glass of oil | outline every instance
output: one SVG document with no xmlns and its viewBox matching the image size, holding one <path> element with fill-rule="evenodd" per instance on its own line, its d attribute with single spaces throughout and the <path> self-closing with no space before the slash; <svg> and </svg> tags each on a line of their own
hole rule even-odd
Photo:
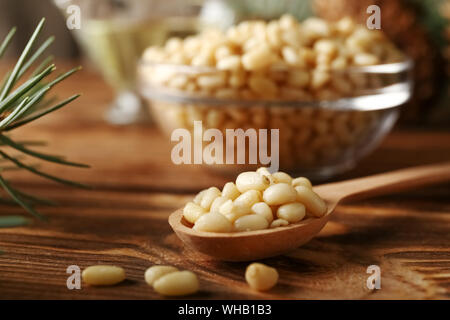
<svg viewBox="0 0 450 320">
<path fill-rule="evenodd" d="M 144 49 L 151 45 L 161 44 L 168 38 L 174 36 L 185 36 L 199 31 L 198 17 L 203 0 L 53 0 L 69 20 L 70 15 L 79 14 L 79 27 L 72 30 L 82 49 L 100 72 L 105 80 L 116 92 L 116 97 L 105 115 L 107 121 L 114 124 L 127 124 L 148 121 L 149 117 L 141 99 L 136 92 L 136 65 Z"/>
</svg>

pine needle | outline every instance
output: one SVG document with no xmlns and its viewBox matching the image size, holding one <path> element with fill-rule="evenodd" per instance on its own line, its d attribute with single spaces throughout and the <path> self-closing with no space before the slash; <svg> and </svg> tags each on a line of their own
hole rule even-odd
<svg viewBox="0 0 450 320">
<path fill-rule="evenodd" d="M 63 184 L 71 186 L 80 188 L 89 189 L 90 187 L 84 184 L 71 181 L 53 176 L 38 170 L 35 168 L 31 166 L 27 165 L 13 157 L 0 150 L 0 156 L 11 161 L 12 162 L 18 167 L 25 169 L 35 174 L 53 181 Z"/>
<path fill-rule="evenodd" d="M 22 96 L 35 86 L 43 79 L 50 74 L 55 70 L 55 66 L 51 65 L 42 72 L 36 76 L 30 79 L 16 89 L 13 93 L 9 95 L 3 100 L 0 99 L 0 114 L 5 111 L 6 111 L 12 107 L 14 107 L 14 103 L 19 100 Z"/>
<path fill-rule="evenodd" d="M 64 80 L 80 69 L 80 67 L 74 68 L 58 76 L 52 80 L 47 80 L 55 69 L 52 56 L 44 58 L 37 66 L 33 66 L 54 41 L 54 37 L 47 38 L 33 53 L 32 49 L 44 25 L 45 19 L 41 19 L 12 70 L 7 72 L 0 88 L 0 186 L 9 196 L 13 202 L 19 205 L 30 214 L 40 219 L 45 218 L 35 210 L 34 206 L 39 204 L 54 205 L 55 203 L 47 199 L 37 197 L 15 189 L 9 183 L 2 175 L 5 171 L 14 170 L 24 170 L 50 180 L 63 184 L 81 188 L 90 188 L 87 185 L 57 177 L 39 170 L 36 166 L 28 165 L 21 161 L 24 156 L 36 158 L 48 162 L 83 168 L 87 168 L 90 166 L 66 160 L 62 157 L 48 154 L 29 149 L 26 145 L 33 145 L 28 141 L 17 142 L 4 133 L 21 127 L 53 112 L 65 106 L 80 96 L 74 95 L 50 107 L 55 98 L 46 99 L 46 95 L 55 85 Z M 0 59 L 12 40 L 16 31 L 13 27 L 0 45 Z M 0 227 L 21 222 L 21 216 L 0 220 Z M 14 157 L 7 154 L 2 148 L 11 148 L 21 153 Z M 16 86 L 21 77 L 25 76 L 29 70 L 32 70 L 28 79 Z M 0 202 L 9 204 L 8 199 L 0 198 Z"/>
<path fill-rule="evenodd" d="M 9 131 L 13 129 L 17 128 L 35 120 L 61 108 L 79 97 L 81 95 L 75 95 L 58 104 L 53 107 L 41 112 L 27 118 L 21 121 L 16 122 L 4 128 L 4 131 Z"/>
<path fill-rule="evenodd" d="M 54 58 L 53 56 L 49 56 L 46 58 L 36 67 L 31 76 L 35 76 L 42 72 L 44 70 L 53 63 Z"/>
<path fill-rule="evenodd" d="M 27 71 L 40 56 L 53 42 L 55 38 L 53 36 L 49 38 L 41 45 L 41 46 L 33 55 L 23 66 L 19 72 L 17 78 L 18 79 L 20 79 L 23 74 Z"/>
<path fill-rule="evenodd" d="M 0 134 L 0 142 L 26 154 L 47 161 L 65 165 L 80 167 L 85 168 L 89 168 L 89 166 L 84 164 L 76 163 L 68 161 L 65 160 L 60 157 L 50 155 L 42 153 L 37 152 L 29 149 L 20 144 L 15 142 L 11 139 L 4 135 Z"/>
<path fill-rule="evenodd" d="M 2 186 L 6 192 L 10 195 L 13 200 L 21 206 L 28 212 L 34 216 L 41 220 L 46 220 L 46 218 L 38 213 L 36 210 L 27 203 L 21 199 L 20 195 L 12 188 L 4 178 L 0 175 L 0 186 Z"/>
<path fill-rule="evenodd" d="M 19 73 L 21 69 L 25 62 L 25 60 L 28 56 L 31 49 L 39 34 L 42 29 L 45 22 L 45 18 L 43 18 L 38 25 L 26 46 L 15 66 L 7 82 L 5 87 L 0 95 L 0 100 L 3 100 L 8 94 L 14 85 L 17 79 Z"/>
<path fill-rule="evenodd" d="M 1 45 L 0 46 L 0 58 L 1 58 L 9 45 L 16 31 L 16 27 L 12 28 L 5 38 Z"/>
<path fill-rule="evenodd" d="M 27 225 L 31 222 L 30 221 L 28 218 L 21 216 L 1 216 L 0 219 L 0 228 L 7 228 L 23 226 Z"/>
</svg>

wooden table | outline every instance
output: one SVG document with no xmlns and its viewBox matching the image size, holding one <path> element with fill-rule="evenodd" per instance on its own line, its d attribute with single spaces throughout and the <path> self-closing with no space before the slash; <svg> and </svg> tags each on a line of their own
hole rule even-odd
<svg viewBox="0 0 450 320">
<path fill-rule="evenodd" d="M 7 177 L 27 191 L 59 201 L 59 207 L 41 207 L 40 211 L 50 218 L 48 223 L 36 221 L 30 226 L 0 230 L 0 299 L 161 299 L 143 280 L 143 272 L 153 264 L 169 264 L 196 272 L 200 277 L 201 291 L 191 298 L 210 299 L 337 299 L 355 299 L 450 298 L 450 184 L 363 201 L 341 206 L 320 235 L 309 243 L 289 254 L 263 261 L 279 270 L 281 282 L 272 290 L 263 294 L 250 290 L 244 280 L 245 263 L 226 263 L 214 261 L 186 249 L 170 229 L 166 219 L 173 210 L 182 206 L 197 191 L 211 185 L 221 186 L 228 178 L 212 172 L 186 166 L 174 166 L 170 160 L 170 141 L 151 126 L 135 126 L 117 127 L 106 124 L 101 118 L 113 93 L 94 73 L 85 70 L 59 86 L 57 91 L 61 98 L 80 91 L 84 95 L 69 107 L 16 132 L 13 136 L 22 139 L 39 139 L 49 141 L 47 151 L 66 155 L 72 160 L 92 164 L 91 170 L 44 164 L 46 171 L 92 184 L 94 190 L 79 190 L 61 186 L 24 172 L 11 172 Z M 379 149 L 352 171 L 338 179 L 367 175 L 408 166 L 450 160 L 450 131 L 400 130 L 391 134 Z M 77 264 L 81 269 L 94 264 L 111 264 L 125 267 L 128 281 L 114 287 L 95 288 L 82 285 L 82 290 L 68 290 L 66 267 Z M 366 287 L 367 267 L 373 263 L 381 267 L 381 290 L 370 291 Z M 1 206 L 0 215 L 22 214 L 22 208 Z"/>
</svg>

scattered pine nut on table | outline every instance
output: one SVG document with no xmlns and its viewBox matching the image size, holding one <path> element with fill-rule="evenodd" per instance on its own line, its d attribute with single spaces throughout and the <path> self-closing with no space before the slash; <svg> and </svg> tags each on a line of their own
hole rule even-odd
<svg viewBox="0 0 450 320">
<path fill-rule="evenodd" d="M 154 290 L 160 294 L 166 296 L 183 296 L 196 293 L 199 289 L 199 282 L 196 274 L 190 271 L 181 271 L 172 266 L 155 265 L 147 269 L 144 276 L 148 285 L 153 286 Z"/>
<path fill-rule="evenodd" d="M 90 285 L 97 286 L 105 286 L 114 285 L 119 283 L 123 281 L 126 277 L 124 269 L 120 267 L 107 265 L 93 265 L 95 266 L 90 266 L 83 270 L 82 274 L 82 278 L 85 283 Z"/>
<path fill-rule="evenodd" d="M 245 277 L 247 282 L 251 288 L 259 291 L 263 291 L 268 290 L 276 285 L 278 281 L 279 276 L 277 270 L 264 264 L 260 263 L 251 263 L 247 268 L 245 273 Z"/>
</svg>

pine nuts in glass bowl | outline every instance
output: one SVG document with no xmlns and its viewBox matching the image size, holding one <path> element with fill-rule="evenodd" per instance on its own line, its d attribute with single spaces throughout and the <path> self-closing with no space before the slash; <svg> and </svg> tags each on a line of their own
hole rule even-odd
<svg viewBox="0 0 450 320">
<path fill-rule="evenodd" d="M 282 172 L 270 173 L 267 168 L 262 167 L 254 171 L 250 171 L 239 174 L 235 182 L 227 182 L 221 191 L 216 187 L 211 187 L 198 193 L 192 201 L 187 203 L 183 209 L 183 219 L 194 231 L 222 233 L 254 231 L 285 226 L 307 219 L 319 218 L 325 215 L 327 211 L 327 204 L 313 191 L 311 183 L 307 178 L 301 177 L 293 179 L 289 174 Z"/>
<path fill-rule="evenodd" d="M 379 30 L 369 30 L 346 19 L 331 24 L 317 18 L 310 18 L 300 23 L 289 15 L 273 21 L 246 21 L 225 31 L 207 30 L 198 35 L 182 39 L 175 38 L 168 40 L 164 47 L 151 47 L 146 50 L 138 66 L 138 73 L 141 93 L 149 102 L 150 108 L 159 126 L 170 136 L 174 129 L 183 128 L 194 131 L 194 121 L 202 121 L 203 130 L 211 128 L 218 129 L 225 137 L 226 129 L 279 129 L 279 160 L 282 169 L 312 178 L 323 179 L 353 167 L 358 160 L 376 147 L 377 143 L 389 132 L 396 120 L 400 106 L 411 97 L 411 63 Z M 205 164 L 206 166 L 236 173 L 249 169 L 254 170 L 263 163 L 250 164 Z M 226 140 L 227 148 L 237 148 Z M 248 143 L 245 150 L 248 155 Z"/>
</svg>

